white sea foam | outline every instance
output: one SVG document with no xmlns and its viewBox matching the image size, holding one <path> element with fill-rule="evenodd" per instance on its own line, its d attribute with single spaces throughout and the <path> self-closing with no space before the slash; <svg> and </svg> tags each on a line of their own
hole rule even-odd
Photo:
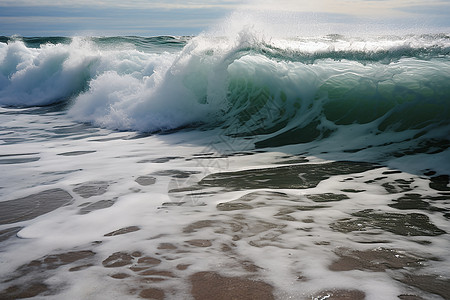
<svg viewBox="0 0 450 300">
<path fill-rule="evenodd" d="M 17 114 L 5 125 L 29 124 L 30 128 L 17 131 L 14 138 L 27 138 L 28 142 L 21 142 L 21 153 L 37 152 L 40 160 L 29 163 L 2 166 L 2 199 L 10 200 L 52 188 L 61 188 L 70 192 L 74 199 L 73 203 L 37 218 L 16 224 L 25 227 L 18 232 L 19 239 L 11 239 L 2 245 L 2 264 L 1 277 L 5 278 L 18 267 L 46 255 L 89 249 L 96 253 L 92 266 L 78 272 L 67 272 L 74 264 L 43 272 L 46 284 L 65 287 L 55 296 L 48 295 L 49 300 L 61 297 L 126 299 L 131 297 L 127 291 L 131 288 L 141 288 L 134 280 L 120 281 L 107 277 L 117 272 L 115 268 L 104 268 L 101 262 L 113 253 L 138 251 L 162 259 L 159 270 L 170 270 L 180 277 L 159 284 L 159 288 L 172 289 L 175 297 L 185 298 L 190 283 L 184 281 L 190 274 L 206 270 L 222 272 L 229 276 L 246 274 L 238 261 L 246 260 L 258 266 L 258 277 L 273 285 L 278 299 L 305 297 L 326 289 L 358 289 L 366 293 L 367 299 L 394 298 L 405 291 L 403 286 L 394 280 L 386 272 L 354 271 L 337 272 L 328 270 L 328 266 L 336 260 L 335 249 L 346 248 L 362 250 L 384 247 L 427 257 L 440 257 L 439 264 L 429 262 L 424 269 L 443 275 L 449 262 L 444 250 L 449 244 L 447 235 L 431 237 L 407 237 L 379 231 L 375 238 L 381 242 L 373 244 L 363 242 L 371 240 L 371 236 L 356 232 L 343 233 L 329 229 L 329 225 L 337 220 L 348 218 L 351 213 L 368 209 L 385 211 L 391 200 L 405 194 L 389 195 L 381 185 L 367 183 L 380 177 L 387 177 L 386 182 L 414 179 L 414 193 L 432 196 L 437 194 L 428 188 L 428 181 L 414 174 L 402 173 L 383 175 L 387 168 L 378 169 L 355 175 L 353 181 L 346 180 L 349 175 L 338 175 L 323 181 L 315 188 L 272 190 L 294 196 L 297 202 L 260 196 L 250 203 L 267 203 L 241 213 L 244 219 L 235 218 L 239 213 L 218 211 L 215 205 L 237 199 L 252 192 L 272 191 L 267 189 L 248 190 L 190 195 L 188 191 L 183 199 L 186 205 L 173 207 L 162 204 L 173 201 L 168 192 L 174 178 L 181 186 L 186 179 L 158 175 L 158 171 L 175 170 L 201 172 L 191 177 L 199 179 L 211 172 L 255 169 L 271 166 L 287 153 L 271 152 L 217 159 L 227 162 L 223 164 L 198 156 L 233 144 L 230 138 L 222 145 L 206 146 L 209 137 L 197 132 L 176 133 L 172 135 L 130 139 L 134 133 L 118 132 L 96 129 L 88 133 L 79 129 L 70 135 L 51 138 L 40 138 L 38 133 L 77 126 L 50 113 L 46 116 L 41 114 Z M 311 194 L 331 193 L 342 194 L 343 189 L 364 190 L 358 193 L 345 192 L 349 199 L 336 202 L 326 202 L 327 209 L 297 210 L 290 215 L 298 221 L 284 221 L 274 217 L 285 207 L 300 205 L 312 206 L 317 205 L 305 196 Z M 85 199 L 73 191 L 78 184 L 102 180 L 109 185 L 105 193 Z M 112 206 L 83 214 L 78 214 L 83 207 L 101 200 L 115 200 Z M 431 218 L 432 222 L 441 229 L 449 231 L 448 223 L 439 215 L 420 211 Z M 128 226 L 140 226 L 140 231 L 109 237 L 103 235 Z M 155 185 L 141 186 L 134 180 L 141 175 L 150 175 L 156 178 Z M 202 248 L 191 247 L 185 242 L 193 239 L 210 240 L 213 246 Z M 186 231 L 186 227 L 202 219 L 217 222 L 207 227 Z M 17 154 L 17 143 L 2 146 L 1 154 Z M 184 253 L 158 249 L 161 243 L 171 243 Z M 58 154 L 81 150 L 93 152 L 79 156 L 66 156 Z M 232 254 L 222 253 L 221 244 L 234 244 Z M 192 265 L 185 271 L 174 271 L 176 263 Z M 421 169 L 429 168 L 427 154 L 423 154 Z M 310 156 L 310 163 L 325 163 L 328 161 Z M 424 239 L 432 241 L 433 247 L 415 242 Z M 177 157 L 160 164 L 157 160 L 165 157 Z M 233 232 L 232 228 L 239 225 L 244 228 Z M 134 274 L 124 266 L 123 272 Z M 233 242 L 233 234 L 241 237 Z M 1 225 L 0 230 L 6 229 L 9 225 Z M 180 145 L 182 140 L 192 143 Z M 98 293 L 98 286 L 102 286 L 102 293 Z M 187 186 L 195 184 L 191 179 Z M 299 275 L 306 280 L 298 281 Z M 66 169 L 74 172 L 62 173 Z M 440 297 L 427 295 L 431 299 Z"/>
</svg>

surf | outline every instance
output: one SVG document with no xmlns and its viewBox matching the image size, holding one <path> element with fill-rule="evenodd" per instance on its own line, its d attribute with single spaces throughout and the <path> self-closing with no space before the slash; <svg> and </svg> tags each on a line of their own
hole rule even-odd
<svg viewBox="0 0 450 300">
<path fill-rule="evenodd" d="M 340 149 L 351 152 L 379 146 L 402 143 L 402 149 L 412 148 L 424 152 L 434 151 L 443 152 L 448 146 L 450 91 L 450 36 L 446 34 L 358 35 L 329 34 L 325 35 L 300 36 L 263 25 L 260 14 L 243 17 L 238 11 L 221 23 L 196 37 L 73 37 L 35 38 L 3 37 L 0 42 L 0 104 L 6 107 L 26 107 L 52 105 L 63 103 L 69 118 L 104 128 L 152 133 L 184 128 L 219 129 L 224 135 L 232 137 L 253 137 L 255 148 L 266 148 L 317 142 L 339 145 Z M 371 137 L 369 142 L 363 142 L 367 136 Z M 391 155 L 399 155 L 396 149 Z"/>
</svg>

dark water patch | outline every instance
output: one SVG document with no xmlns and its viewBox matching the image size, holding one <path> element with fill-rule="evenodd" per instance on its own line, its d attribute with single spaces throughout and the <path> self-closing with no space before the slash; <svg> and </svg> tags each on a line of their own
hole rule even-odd
<svg viewBox="0 0 450 300">
<path fill-rule="evenodd" d="M 379 177 L 377 178 L 365 181 L 364 183 L 368 184 L 377 183 L 377 179 L 378 180 L 385 178 L 388 178 L 386 177 Z M 349 180 L 353 180 L 355 178 L 349 178 L 345 179 L 345 181 Z"/>
<path fill-rule="evenodd" d="M 349 189 L 343 189 L 340 191 L 350 193 L 357 193 L 364 192 L 367 190 L 363 190 Z"/>
<path fill-rule="evenodd" d="M 172 160 L 178 159 L 182 159 L 184 157 L 175 156 L 172 156 L 168 157 L 163 157 L 150 160 L 150 162 L 155 163 L 164 163 L 168 162 Z"/>
<path fill-rule="evenodd" d="M 6 224 L 18 222 L 32 219 L 36 217 L 52 211 L 72 201 L 73 199 L 69 193 L 61 189 L 52 189 L 14 200 L 0 202 L 0 224 Z"/>
<path fill-rule="evenodd" d="M 432 189 L 440 191 L 450 191 L 449 183 L 450 181 L 450 176 L 448 175 L 442 175 L 434 177 L 433 177 L 429 180 L 431 181 L 429 185 Z"/>
<path fill-rule="evenodd" d="M 335 289 L 331 290 L 328 290 L 322 291 L 318 293 L 311 297 L 311 299 L 318 300 L 323 300 L 327 299 L 332 300 L 362 300 L 366 299 L 365 294 L 364 292 L 357 290 L 344 290 Z"/>
<path fill-rule="evenodd" d="M 178 247 L 171 243 L 160 243 L 157 249 L 164 250 L 173 250 L 178 249 Z"/>
<path fill-rule="evenodd" d="M 120 280 L 122 279 L 129 278 L 131 275 L 124 273 L 115 273 L 117 274 L 110 275 L 110 277 L 116 279 L 120 279 Z"/>
<path fill-rule="evenodd" d="M 144 159 L 142 160 L 137 161 L 137 163 L 144 164 L 150 163 L 153 161 L 149 159 Z"/>
<path fill-rule="evenodd" d="M 136 271 L 138 267 L 139 268 L 146 268 L 158 265 L 161 263 L 161 260 L 157 258 L 146 256 L 142 257 L 139 257 L 138 261 L 137 259 L 137 264 L 132 268 L 134 268 L 133 271 Z M 131 255 L 135 257 L 137 256 L 133 255 Z"/>
<path fill-rule="evenodd" d="M 428 202 L 421 200 L 421 195 L 415 194 L 406 194 L 406 195 L 395 200 L 392 201 L 397 202 L 393 204 L 389 204 L 388 206 L 399 209 L 404 210 L 413 209 L 426 210 L 430 208 L 430 204 Z"/>
<path fill-rule="evenodd" d="M 278 210 L 280 211 L 273 216 L 277 218 L 277 219 L 287 221 L 296 221 L 298 220 L 290 215 L 290 214 L 296 211 L 295 209 L 285 208 L 283 208 Z M 309 222 L 309 219 L 304 219 L 307 221 L 303 223 L 312 223 L 314 222 Z"/>
<path fill-rule="evenodd" d="M 87 182 L 80 184 L 79 184 L 72 190 L 80 196 L 84 198 L 88 198 L 106 193 L 109 183 L 104 181 L 89 181 L 91 182 Z"/>
<path fill-rule="evenodd" d="M 56 155 L 65 156 L 76 156 L 88 154 L 97 152 L 94 150 L 90 151 L 75 151 L 60 153 Z"/>
<path fill-rule="evenodd" d="M 190 224 L 183 229 L 183 233 L 192 233 L 196 232 L 201 229 L 206 228 L 212 227 L 216 222 L 217 221 L 209 220 L 203 220 L 195 222 L 191 224 Z"/>
<path fill-rule="evenodd" d="M 230 201 L 231 202 L 220 203 L 215 207 L 220 211 L 225 211 L 242 210 L 246 210 L 251 209 L 254 207 L 248 204 L 238 202 Z"/>
<path fill-rule="evenodd" d="M 92 126 L 85 123 L 79 124 L 81 123 L 75 123 L 70 125 L 54 126 L 52 129 L 52 133 L 53 133 L 61 137 L 67 137 L 67 136 L 83 134 L 99 132 L 97 131 L 101 130 L 97 128 Z"/>
<path fill-rule="evenodd" d="M 356 242 L 360 244 L 374 244 L 372 245 L 379 244 L 389 244 L 393 242 L 389 240 L 379 239 L 374 239 L 374 237 L 372 236 L 370 236 L 367 238 L 359 236 L 357 239 L 352 239 Z"/>
<path fill-rule="evenodd" d="M 297 164 L 306 163 L 310 161 L 304 157 L 300 156 L 284 156 L 286 157 L 282 157 L 280 161 L 275 162 L 275 164 Z"/>
<path fill-rule="evenodd" d="M 106 142 L 110 141 L 123 140 L 123 137 L 111 137 L 107 138 L 101 138 L 91 139 L 87 141 L 94 142 Z"/>
<path fill-rule="evenodd" d="M 397 174 L 401 174 L 402 172 L 403 171 L 395 170 L 388 170 L 390 171 L 385 171 L 381 173 L 384 175 L 388 175 Z"/>
<path fill-rule="evenodd" d="M 192 240 L 184 241 L 191 246 L 196 247 L 208 247 L 212 246 L 212 242 L 210 240 L 198 239 L 194 239 Z"/>
<path fill-rule="evenodd" d="M 169 278 L 172 278 L 177 277 L 171 271 L 165 270 L 154 270 L 150 269 L 145 271 L 139 272 L 139 275 L 146 279 L 148 279 L 151 281 L 163 281 Z"/>
<path fill-rule="evenodd" d="M 88 268 L 93 266 L 93 264 L 84 264 L 86 265 L 82 265 L 70 268 L 69 271 L 70 272 L 75 272 L 87 269 Z"/>
<path fill-rule="evenodd" d="M 184 159 L 187 161 L 198 160 L 198 161 L 203 160 L 211 160 L 225 158 L 236 157 L 251 156 L 256 154 L 259 153 L 266 152 L 264 151 L 237 151 L 235 152 L 219 153 L 213 152 L 209 152 L 193 154 L 192 157 Z M 216 148 L 217 152 L 223 152 L 223 149 L 217 149 Z M 233 148 L 230 144 L 229 146 L 229 150 L 233 149 Z"/>
<path fill-rule="evenodd" d="M 432 170 L 428 169 L 424 170 L 424 171 L 423 175 L 428 176 L 432 176 L 436 174 L 436 172 Z"/>
<path fill-rule="evenodd" d="M 424 210 L 442 212 L 448 212 L 449 210 L 444 208 L 440 208 L 432 205 L 428 202 L 436 197 L 423 197 L 419 194 L 406 194 L 398 199 L 392 200 L 396 203 L 387 205 L 396 209 L 405 210 Z"/>
<path fill-rule="evenodd" d="M 155 133 L 143 132 L 135 132 L 133 135 L 122 138 L 125 140 L 132 140 L 145 139 L 153 135 Z"/>
<path fill-rule="evenodd" d="M 212 156 L 213 156 L 217 153 L 211 152 L 205 152 L 203 153 L 195 153 L 191 155 L 194 157 L 198 157 L 207 156 L 205 157 Z"/>
<path fill-rule="evenodd" d="M 15 285 L 11 286 L 0 292 L 0 299 L 20 299 L 31 298 L 39 295 L 46 294 L 48 295 L 49 289 L 48 285 L 41 282 L 35 283 L 30 283 L 23 285 Z"/>
<path fill-rule="evenodd" d="M 416 295 L 407 294 L 403 294 L 398 296 L 398 298 L 401 300 L 427 300 L 421 297 Z"/>
<path fill-rule="evenodd" d="M 217 173 L 208 175 L 197 184 L 202 187 L 220 187 L 233 190 L 269 188 L 278 189 L 303 189 L 316 187 L 321 181 L 336 175 L 359 173 L 381 167 L 379 165 L 363 162 L 338 161 L 329 163 L 317 164 L 294 165 L 260 169 L 231 172 Z"/>
<path fill-rule="evenodd" d="M 343 219 L 329 225 L 334 230 L 345 233 L 357 231 L 368 231 L 372 229 L 379 229 L 403 236 L 435 236 L 447 233 L 431 223 L 429 217 L 423 214 L 413 213 L 406 214 L 394 213 L 378 212 L 371 210 L 364 210 L 351 214 L 357 218 Z"/>
<path fill-rule="evenodd" d="M 51 271 L 61 267 L 75 263 L 83 263 L 82 266 L 87 267 L 91 265 L 86 262 L 92 261 L 96 253 L 88 250 L 82 250 L 80 251 L 74 251 L 56 254 L 47 255 L 39 259 L 34 260 L 27 264 L 20 267 L 15 271 L 3 282 L 5 285 L 10 282 L 20 280 L 24 281 L 22 285 L 15 284 L 11 285 L 2 291 L 0 293 L 0 299 L 16 299 L 29 298 L 37 296 L 47 296 L 57 293 L 57 289 L 47 284 L 47 280 L 56 274 Z"/>
<path fill-rule="evenodd" d="M 192 155 L 192 158 L 187 158 L 186 161 L 205 159 L 218 159 L 222 158 L 239 157 L 250 156 L 254 155 L 258 153 L 263 153 L 267 151 L 234 151 L 236 152 L 218 153 L 214 152 L 210 152 L 195 154 Z M 229 150 L 233 150 L 233 146 L 229 145 Z M 219 152 L 223 152 L 223 149 L 215 149 Z"/>
<path fill-rule="evenodd" d="M 282 192 L 264 191 L 259 191 L 246 194 L 235 200 L 217 204 L 216 208 L 221 211 L 225 211 L 244 210 L 270 206 L 277 205 L 285 206 L 288 205 L 293 211 L 298 210 L 311 210 L 317 208 L 312 206 L 303 206 L 293 205 L 289 202 L 301 202 L 301 197 L 294 195 L 290 195 Z M 290 201 L 285 203 L 280 203 L 280 201 Z"/>
<path fill-rule="evenodd" d="M 163 290 L 155 288 L 146 288 L 139 293 L 139 297 L 144 299 L 148 299 L 161 300 L 165 299 L 165 293 Z"/>
<path fill-rule="evenodd" d="M 120 267 L 130 266 L 129 269 L 130 270 L 137 273 L 142 276 L 148 276 L 152 275 L 161 276 L 166 276 L 162 272 L 166 271 L 156 271 L 151 269 L 160 264 L 161 264 L 161 260 L 153 257 L 145 256 L 139 251 L 135 251 L 131 253 L 127 252 L 115 252 L 105 259 L 102 263 L 105 268 L 122 268 Z"/>
<path fill-rule="evenodd" d="M 38 260 L 34 260 L 27 265 L 20 268 L 19 270 L 24 272 L 28 272 L 31 270 L 39 269 L 50 270 L 56 269 L 62 266 L 70 264 L 78 261 L 87 259 L 93 257 L 95 254 L 95 252 L 88 250 L 83 250 L 81 251 L 74 251 L 57 254 L 48 255 Z"/>
<path fill-rule="evenodd" d="M 140 185 L 143 186 L 147 186 L 155 184 L 156 180 L 156 178 L 152 176 L 140 176 L 134 181 L 136 182 Z"/>
<path fill-rule="evenodd" d="M 305 205 L 301 206 L 295 205 L 297 206 L 292 206 L 280 210 L 280 213 L 285 214 L 291 213 L 297 211 L 310 211 L 318 209 L 328 208 L 331 206 L 321 205 Z"/>
<path fill-rule="evenodd" d="M 191 291 L 191 295 L 197 300 L 208 300 L 212 299 L 221 300 L 232 299 L 251 300 L 255 299 L 264 300 L 275 299 L 273 293 L 273 287 L 265 282 L 252 280 L 240 277 L 226 277 L 214 272 L 199 272 L 194 274 L 189 278 L 192 286 Z"/>
<path fill-rule="evenodd" d="M 92 132 L 94 133 L 89 133 L 77 135 L 57 136 L 57 138 L 63 138 L 70 137 L 71 140 L 76 141 L 80 141 L 88 139 L 94 137 L 96 137 L 100 134 L 96 132 Z"/>
<path fill-rule="evenodd" d="M 227 157 L 238 157 L 251 156 L 264 151 L 238 151 L 236 152 L 230 153 L 225 156 Z"/>
<path fill-rule="evenodd" d="M 432 243 L 431 241 L 425 240 L 414 240 L 415 243 L 422 245 L 431 245 Z"/>
<path fill-rule="evenodd" d="M 307 198 L 315 202 L 332 202 L 345 200 L 350 199 L 349 197 L 343 194 L 325 193 L 323 194 L 314 194 L 306 195 Z"/>
<path fill-rule="evenodd" d="M 436 154 L 447 150 L 450 146 L 450 142 L 446 140 L 442 139 L 429 139 L 431 140 L 426 140 L 419 143 L 413 149 L 409 149 L 392 153 L 393 157 L 401 157 L 406 156 L 415 155 L 419 153 Z M 415 136 L 415 138 L 419 137 L 420 136 Z"/>
<path fill-rule="evenodd" d="M 242 196 L 237 200 L 242 201 L 247 201 L 247 202 L 261 199 L 268 200 L 284 200 L 297 202 L 301 201 L 300 197 L 295 195 L 291 195 L 286 193 L 281 192 L 269 191 L 258 191 L 256 192 L 249 193 L 247 194 Z"/>
<path fill-rule="evenodd" d="M 113 268 L 122 267 L 127 265 L 131 265 L 133 262 L 134 258 L 131 254 L 123 252 L 115 252 L 107 258 L 102 262 L 103 266 L 107 268 Z"/>
<path fill-rule="evenodd" d="M 450 279 L 446 278 L 441 278 L 436 275 L 425 275 L 409 274 L 405 274 L 403 278 L 398 279 L 399 281 L 408 285 L 416 287 L 420 289 L 429 293 L 438 295 L 446 299 L 450 299 Z"/>
<path fill-rule="evenodd" d="M 153 175 L 162 176 L 171 176 L 169 177 L 184 179 L 190 177 L 190 176 L 195 174 L 199 174 L 200 172 L 195 171 L 191 171 L 173 170 L 161 170 L 163 171 L 159 171 L 152 173 Z"/>
<path fill-rule="evenodd" d="M 65 175 L 76 172 L 81 171 L 83 170 L 81 169 L 75 169 L 73 170 L 56 171 L 44 172 L 40 173 L 43 175 Z"/>
<path fill-rule="evenodd" d="M 157 258 L 146 256 L 139 258 L 137 262 L 139 265 L 154 266 L 159 265 L 161 262 L 161 260 Z"/>
<path fill-rule="evenodd" d="M 223 154 L 216 153 L 212 152 L 204 152 L 206 153 L 201 153 L 193 154 L 191 158 L 186 158 L 186 161 L 198 160 L 202 160 L 226 158 L 228 157 L 228 155 L 223 153 Z"/>
<path fill-rule="evenodd" d="M 243 239 L 247 241 L 250 246 L 256 247 L 275 246 L 279 247 L 280 246 L 278 237 L 285 232 L 284 229 L 287 225 L 278 223 L 274 223 L 259 219 L 252 218 L 246 215 L 237 213 L 233 215 L 231 220 L 218 222 L 209 220 L 204 220 L 193 223 L 185 227 L 183 231 L 185 233 L 191 233 L 203 231 L 208 232 L 213 230 L 215 234 L 226 235 L 232 238 L 233 241 L 237 241 Z"/>
<path fill-rule="evenodd" d="M 335 252 L 339 257 L 339 259 L 333 262 L 328 268 L 333 271 L 367 270 L 379 272 L 389 269 L 417 268 L 422 266 L 422 264 L 426 259 L 409 254 L 402 251 L 391 249 L 379 248 L 363 251 L 341 248 Z"/>
<path fill-rule="evenodd" d="M 113 200 L 101 200 L 96 202 L 88 204 L 80 209 L 78 213 L 82 215 L 87 214 L 94 211 L 107 208 L 112 206 L 116 202 Z"/>
<path fill-rule="evenodd" d="M 160 208 L 165 208 L 172 207 L 181 206 L 187 203 L 184 201 L 179 201 L 177 202 L 166 202 L 162 203 Z"/>
<path fill-rule="evenodd" d="M 17 158 L 1 159 L 0 157 L 0 164 L 20 164 L 34 162 L 40 160 L 40 157 L 29 157 L 27 158 Z"/>
<path fill-rule="evenodd" d="M 4 154 L 0 155 L 0 158 L 10 157 L 19 156 L 26 156 L 33 155 L 37 155 L 40 153 L 35 152 L 33 153 L 26 153 L 10 154 Z"/>
<path fill-rule="evenodd" d="M 292 216 L 288 214 L 282 214 L 278 213 L 273 216 L 279 220 L 292 222 L 296 222 L 298 220 Z"/>
<path fill-rule="evenodd" d="M 24 138 L 1 138 L 0 140 L 3 141 L 2 145 L 8 145 L 21 144 L 28 141 L 28 139 Z"/>
<path fill-rule="evenodd" d="M 367 146 L 369 147 L 354 149 L 348 149 L 342 151 L 345 153 L 355 153 L 371 148 L 371 146 Z"/>
<path fill-rule="evenodd" d="M 121 235 L 130 233 L 135 232 L 140 230 L 140 227 L 136 226 L 130 226 L 128 227 L 122 228 L 106 234 L 103 236 L 107 237 Z"/>
<path fill-rule="evenodd" d="M 432 201 L 446 201 L 450 200 L 450 194 L 446 193 L 437 193 L 441 196 L 424 196 L 425 199 L 428 199 Z"/>
<path fill-rule="evenodd" d="M 16 236 L 16 234 L 24 227 L 14 227 L 6 229 L 0 231 L 0 242 L 1 242 L 5 241 L 14 236 Z"/>
<path fill-rule="evenodd" d="M 412 179 L 408 180 L 402 179 L 398 179 L 393 182 L 383 183 L 382 185 L 386 190 L 387 192 L 391 194 L 400 193 L 411 191 L 415 188 L 410 185 L 415 181 Z"/>
</svg>

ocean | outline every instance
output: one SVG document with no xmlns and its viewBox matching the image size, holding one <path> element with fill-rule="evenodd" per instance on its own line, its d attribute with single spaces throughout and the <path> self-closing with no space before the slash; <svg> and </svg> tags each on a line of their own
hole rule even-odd
<svg viewBox="0 0 450 300">
<path fill-rule="evenodd" d="M 444 34 L 269 36 L 250 26 L 228 35 L 201 34 L 194 37 L 0 37 L 0 299 L 411 299 L 450 299 L 450 185 L 450 35 Z"/>
</svg>

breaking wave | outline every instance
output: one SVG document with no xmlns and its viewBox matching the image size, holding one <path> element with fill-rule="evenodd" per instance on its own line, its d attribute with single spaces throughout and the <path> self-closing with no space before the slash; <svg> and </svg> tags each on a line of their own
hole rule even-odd
<svg viewBox="0 0 450 300">
<path fill-rule="evenodd" d="M 257 147 L 266 147 L 309 142 L 335 136 L 344 131 L 363 136 L 370 135 L 373 142 L 381 132 L 399 132 L 394 139 L 406 140 L 430 134 L 435 142 L 427 150 L 437 146 L 441 149 L 448 145 L 450 94 L 450 37 L 446 34 L 368 37 L 362 38 L 333 35 L 311 38 L 266 38 L 249 27 L 232 36 L 219 37 L 203 34 L 197 37 L 158 37 L 150 38 L 128 37 L 92 38 L 0 38 L 0 104 L 4 106 L 24 107 L 49 105 L 61 102 L 68 103 L 70 117 L 111 129 L 151 132 L 193 126 L 212 128 L 224 128 L 227 134 L 237 136 L 261 135 Z"/>
</svg>

